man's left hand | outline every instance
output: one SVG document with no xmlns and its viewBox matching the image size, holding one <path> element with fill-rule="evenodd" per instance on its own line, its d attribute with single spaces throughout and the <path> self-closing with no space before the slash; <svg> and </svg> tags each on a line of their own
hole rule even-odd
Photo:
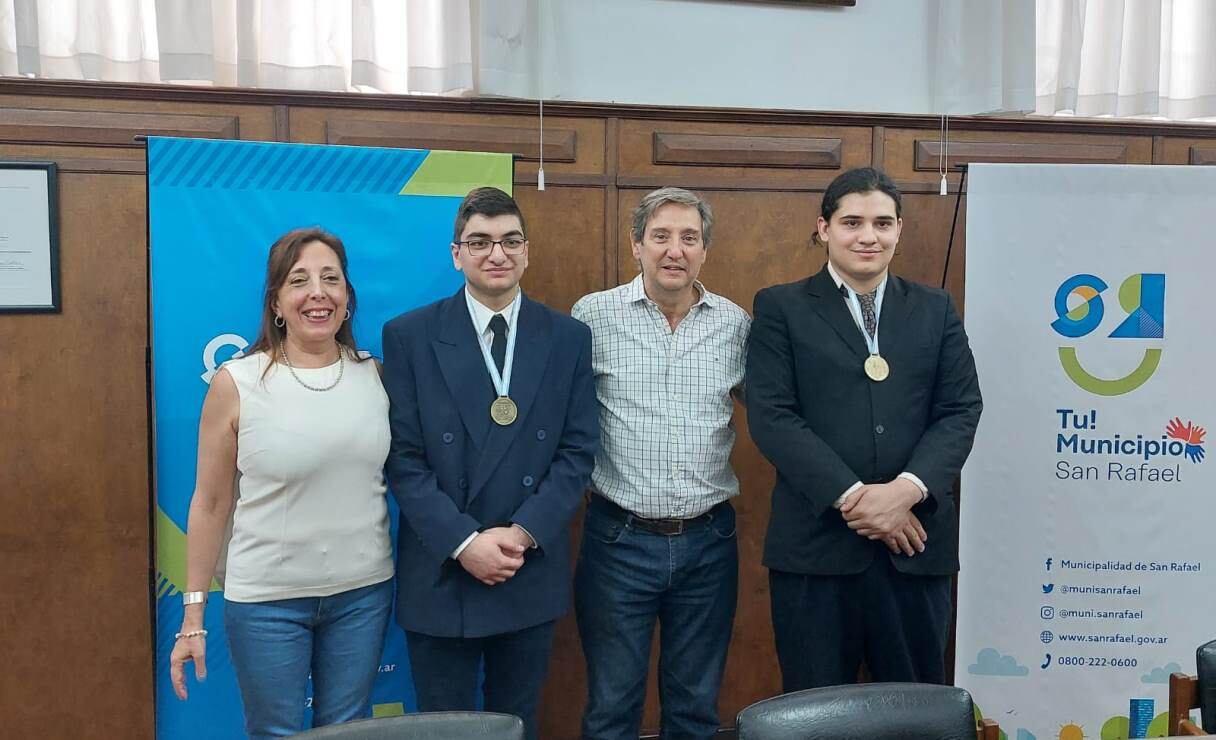
<svg viewBox="0 0 1216 740">
<path fill-rule="evenodd" d="M 526 530 L 517 524 L 513 524 L 509 527 L 505 529 L 514 537 L 515 542 L 526 550 L 536 548 L 537 544 Z"/>
<path fill-rule="evenodd" d="M 887 538 L 881 538 L 894 555 L 901 553 L 913 558 L 916 554 L 925 552 L 925 543 L 928 539 L 927 534 L 918 518 L 913 512 L 909 511 L 907 515 L 908 523 L 903 530 Z M 880 539 L 876 536 L 871 535 L 869 539 Z"/>
<path fill-rule="evenodd" d="M 911 509 L 922 497 L 920 489 L 912 482 L 904 478 L 898 478 L 888 483 L 865 485 L 850 495 L 840 510 L 849 527 L 860 535 L 870 538 L 885 539 L 903 530 L 908 523 L 908 515 Z"/>
</svg>

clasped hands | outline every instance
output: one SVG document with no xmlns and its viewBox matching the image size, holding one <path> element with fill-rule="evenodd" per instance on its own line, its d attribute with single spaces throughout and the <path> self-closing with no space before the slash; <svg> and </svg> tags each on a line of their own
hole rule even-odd
<svg viewBox="0 0 1216 740">
<path fill-rule="evenodd" d="M 518 525 L 490 528 L 478 533 L 457 558 L 463 568 L 485 585 L 492 586 L 502 583 L 514 576 L 524 562 L 524 552 L 534 545 L 529 535 Z"/>
<path fill-rule="evenodd" d="M 889 483 L 864 485 L 849 495 L 840 512 L 850 529 L 871 540 L 882 540 L 893 553 L 903 553 L 910 557 L 924 551 L 927 535 L 918 518 L 910 509 L 921 500 L 921 490 L 912 482 L 904 478 L 897 478 Z"/>
</svg>

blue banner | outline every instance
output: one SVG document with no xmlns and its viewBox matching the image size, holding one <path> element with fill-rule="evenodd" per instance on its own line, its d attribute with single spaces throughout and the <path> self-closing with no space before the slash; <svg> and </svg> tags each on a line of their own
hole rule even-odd
<svg viewBox="0 0 1216 740">
<path fill-rule="evenodd" d="M 243 713 L 224 636 L 221 593 L 213 593 L 206 611 L 208 678 L 200 684 L 187 666 L 189 700 L 178 701 L 169 682 L 168 660 L 182 619 L 181 592 L 185 586 L 185 534 L 189 504 L 194 487 L 199 414 L 211 377 L 222 362 L 243 352 L 255 338 L 259 325 L 266 259 L 272 242 L 290 229 L 316 225 L 339 236 L 348 248 L 350 280 L 358 291 L 359 308 L 353 328 L 360 348 L 380 357 L 380 328 L 387 319 L 452 293 L 462 282 L 448 251 L 456 206 L 471 188 L 489 184 L 511 193 L 513 170 L 511 155 L 150 137 L 147 162 L 157 555 L 156 732 L 162 740 L 244 737 Z M 402 634 L 393 620 L 389 632 L 371 702 L 376 716 L 399 714 L 416 708 Z M 396 509 L 390 497 L 390 515 L 396 537 Z"/>
</svg>

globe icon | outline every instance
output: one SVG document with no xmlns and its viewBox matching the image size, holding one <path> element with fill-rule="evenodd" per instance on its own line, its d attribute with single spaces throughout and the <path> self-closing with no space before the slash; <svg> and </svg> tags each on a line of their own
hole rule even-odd
<svg viewBox="0 0 1216 740">
<path fill-rule="evenodd" d="M 1054 634 L 1050 631 L 1045 630 L 1040 633 L 1040 640 L 1045 644 L 1051 643 L 1054 639 Z"/>
</svg>

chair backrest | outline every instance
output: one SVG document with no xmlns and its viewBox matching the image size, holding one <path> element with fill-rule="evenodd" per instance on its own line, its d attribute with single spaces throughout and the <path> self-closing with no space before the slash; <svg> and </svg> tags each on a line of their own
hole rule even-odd
<svg viewBox="0 0 1216 740">
<path fill-rule="evenodd" d="M 1190 721 L 1190 710 L 1198 706 L 1197 695 L 1197 678 L 1181 672 L 1174 672 L 1169 676 L 1168 693 L 1168 719 L 1167 730 L 1170 736 L 1188 736 L 1204 734 L 1202 730 Z"/>
<path fill-rule="evenodd" d="M 1171 735 L 1183 736 L 1216 733 L 1216 639 L 1200 646 L 1196 652 L 1197 676 L 1192 676 L 1182 673 L 1172 673 L 1169 679 L 1169 709 L 1168 730 Z M 1200 708 L 1202 729 L 1189 720 L 1190 709 Z"/>
<path fill-rule="evenodd" d="M 1197 699 L 1196 706 L 1200 707 L 1202 726 L 1206 732 L 1216 734 L 1216 639 L 1198 647 L 1196 654 L 1197 670 Z"/>
<path fill-rule="evenodd" d="M 978 736 L 972 697 L 962 688 L 914 683 L 872 683 L 811 689 L 784 695 L 753 704 L 739 713 L 736 723 L 738 740 L 814 740 L 818 738 L 837 740 L 973 740 Z"/>
<path fill-rule="evenodd" d="M 524 724 L 519 718 L 512 715 L 483 712 L 430 712 L 357 721 L 317 728 L 294 736 L 302 740 L 524 740 Z"/>
</svg>

